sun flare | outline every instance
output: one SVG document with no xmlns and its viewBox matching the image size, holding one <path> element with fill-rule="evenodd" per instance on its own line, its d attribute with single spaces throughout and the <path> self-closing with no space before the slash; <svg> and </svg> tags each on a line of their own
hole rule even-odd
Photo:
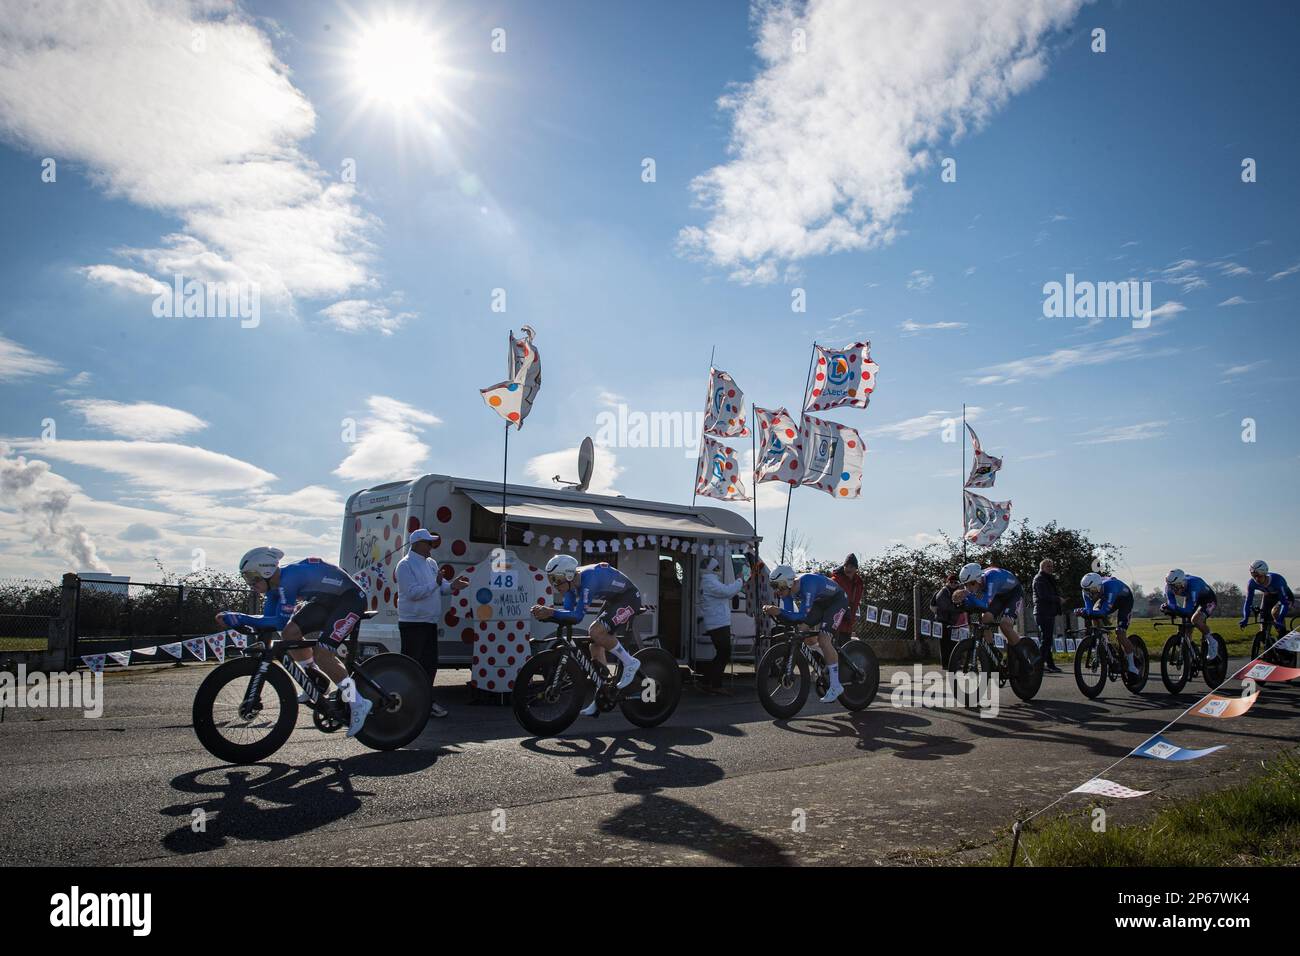
<svg viewBox="0 0 1300 956">
<path fill-rule="evenodd" d="M 437 83 L 439 62 L 436 38 L 418 23 L 399 20 L 386 20 L 366 28 L 361 34 L 356 46 L 353 64 L 354 77 L 358 85 L 370 99 L 397 107 L 412 106 L 435 99 L 438 95 Z"/>
</svg>

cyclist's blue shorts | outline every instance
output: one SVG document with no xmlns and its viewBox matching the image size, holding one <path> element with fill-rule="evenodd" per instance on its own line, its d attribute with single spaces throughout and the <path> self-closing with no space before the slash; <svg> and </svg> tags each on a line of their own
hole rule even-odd
<svg viewBox="0 0 1300 956">
<path fill-rule="evenodd" d="M 1134 596 L 1130 593 L 1120 597 L 1116 602 L 1114 611 L 1116 618 L 1118 628 L 1127 630 L 1128 629 L 1134 604 Z"/>
</svg>

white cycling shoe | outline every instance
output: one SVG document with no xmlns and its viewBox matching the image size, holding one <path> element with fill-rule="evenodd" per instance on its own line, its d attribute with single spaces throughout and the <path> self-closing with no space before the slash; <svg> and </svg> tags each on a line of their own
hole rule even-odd
<svg viewBox="0 0 1300 956">
<path fill-rule="evenodd" d="M 625 665 L 619 681 L 617 685 L 617 689 L 622 690 L 632 683 L 641 666 L 640 661 L 633 657 L 631 665 Z"/>
<path fill-rule="evenodd" d="M 595 701 L 594 697 L 590 704 L 580 710 L 579 713 L 581 716 L 592 717 L 596 716 L 598 711 L 596 699 Z"/>
<path fill-rule="evenodd" d="M 840 684 L 835 684 L 830 687 L 825 695 L 820 698 L 821 702 L 826 703 L 834 702 L 844 692 L 844 687 Z"/>
<path fill-rule="evenodd" d="M 1218 642 L 1214 640 L 1208 640 L 1205 642 L 1206 650 L 1206 660 L 1211 661 L 1216 659 L 1218 655 Z"/>
<path fill-rule="evenodd" d="M 346 736 L 350 738 L 355 736 L 362 728 L 374 705 L 369 699 L 358 693 L 355 700 L 350 704 L 350 723 Z"/>
</svg>

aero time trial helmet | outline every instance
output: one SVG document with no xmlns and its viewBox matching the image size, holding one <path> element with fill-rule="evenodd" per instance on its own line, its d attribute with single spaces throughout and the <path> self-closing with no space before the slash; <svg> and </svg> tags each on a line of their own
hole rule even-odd
<svg viewBox="0 0 1300 956">
<path fill-rule="evenodd" d="M 1102 589 L 1103 583 L 1103 576 L 1096 572 L 1089 572 L 1083 576 L 1080 583 L 1083 590 L 1090 591 L 1098 591 Z"/>
<path fill-rule="evenodd" d="M 1166 584 L 1175 587 L 1182 587 L 1186 585 L 1187 579 L 1186 571 L 1176 568 L 1169 571 L 1166 577 Z"/>
<path fill-rule="evenodd" d="M 557 554 L 548 561 L 545 568 L 545 572 L 552 583 L 572 583 L 577 575 L 579 565 L 575 557 L 569 555 Z"/>
<path fill-rule="evenodd" d="M 1269 572 L 1269 567 L 1265 561 L 1261 560 L 1255 560 L 1250 567 L 1250 573 L 1252 576 L 1261 575 L 1267 575 Z"/>
<path fill-rule="evenodd" d="M 770 584 L 774 590 L 788 591 L 794 588 L 796 575 L 793 567 L 787 564 L 780 564 L 773 569 L 770 576 Z"/>
<path fill-rule="evenodd" d="M 983 572 L 979 564 L 972 562 L 963 566 L 960 571 L 958 576 L 960 584 L 965 585 L 972 583 L 978 580 L 982 577 Z"/>
<path fill-rule="evenodd" d="M 277 548 L 265 547 L 257 547 L 249 551 L 241 558 L 239 567 L 240 573 L 246 577 L 256 576 L 266 579 L 273 577 L 279 568 L 279 560 L 284 557 L 284 552 Z"/>
</svg>

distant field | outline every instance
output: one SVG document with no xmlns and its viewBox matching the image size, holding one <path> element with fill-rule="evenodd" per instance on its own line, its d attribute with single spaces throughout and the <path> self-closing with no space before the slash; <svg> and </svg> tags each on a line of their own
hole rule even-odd
<svg viewBox="0 0 1300 956">
<path fill-rule="evenodd" d="M 1250 654 L 1252 643 L 1258 627 L 1253 623 L 1243 630 L 1238 628 L 1239 617 L 1213 617 L 1209 622 L 1211 631 L 1220 635 L 1227 644 L 1230 657 L 1246 657 Z M 1157 659 L 1161 648 L 1174 631 L 1167 618 L 1133 618 L 1129 632 L 1143 640 L 1151 657 Z M 1058 662 L 1068 659 L 1072 661 L 1072 654 L 1059 653 L 1054 656 Z"/>
<path fill-rule="evenodd" d="M 20 651 L 45 650 L 47 645 L 46 639 L 40 638 L 0 636 L 0 652 L 7 651 Z"/>
</svg>

